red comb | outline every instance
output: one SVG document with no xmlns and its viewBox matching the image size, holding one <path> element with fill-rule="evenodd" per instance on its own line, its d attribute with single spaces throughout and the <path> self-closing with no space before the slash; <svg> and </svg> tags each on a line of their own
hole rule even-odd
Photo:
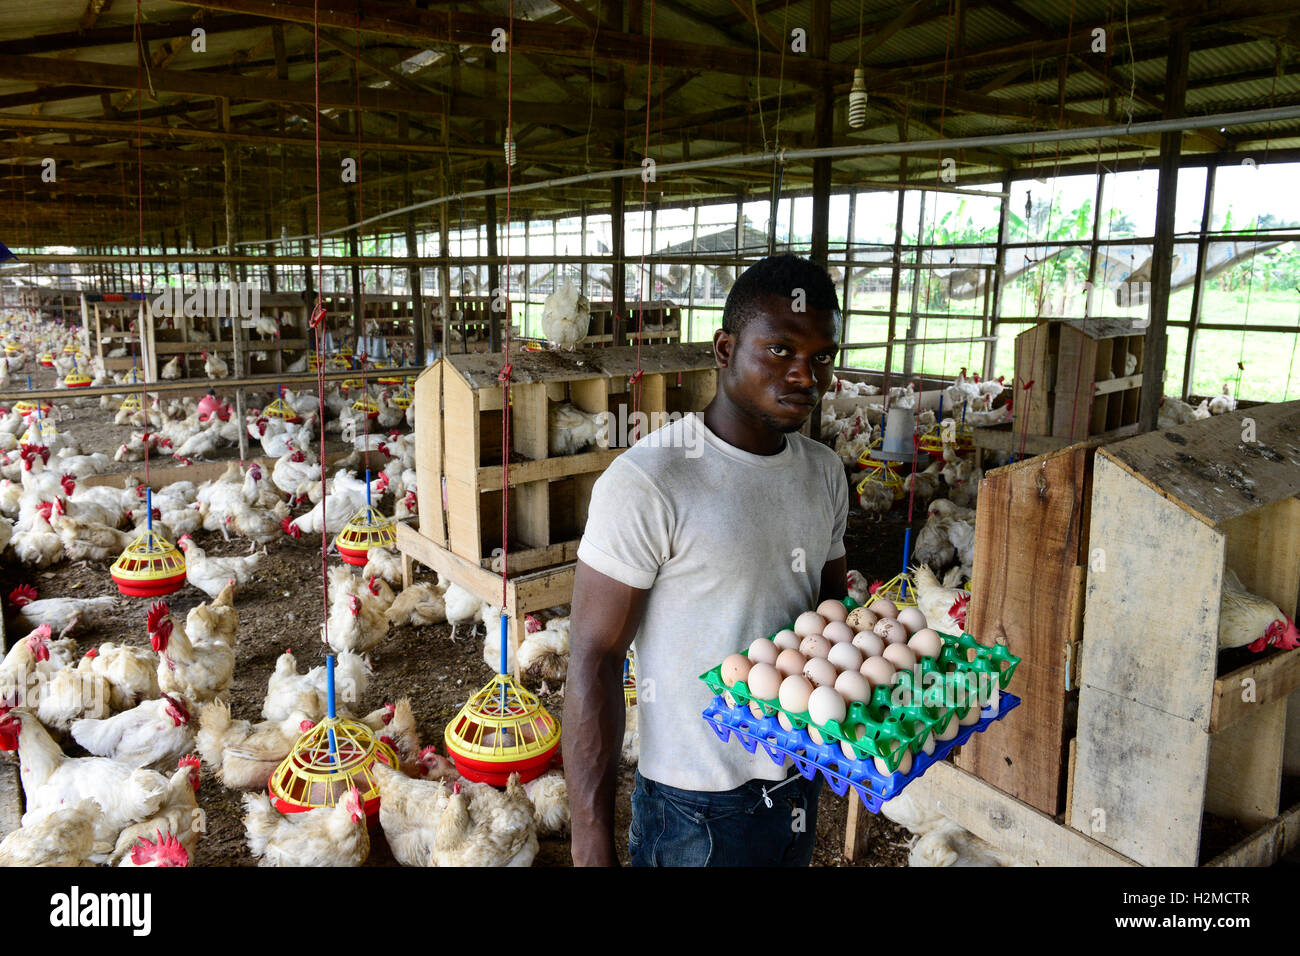
<svg viewBox="0 0 1300 956">
<path fill-rule="evenodd" d="M 100 655 L 97 649 L 92 647 L 83 655 L 83 658 L 92 659 L 96 658 Z"/>
<path fill-rule="evenodd" d="M 157 630 L 159 625 L 164 619 L 170 615 L 170 610 L 169 606 L 165 601 L 159 600 L 149 610 L 146 621 L 148 631 L 153 632 Z"/>
<path fill-rule="evenodd" d="M 13 589 L 9 595 L 9 600 L 15 605 L 21 607 L 34 601 L 37 597 L 38 593 L 36 588 L 30 584 L 23 584 Z"/>
<path fill-rule="evenodd" d="M 378 595 L 380 591 L 376 578 L 372 575 L 368 580 L 367 585 L 372 595 Z"/>
<path fill-rule="evenodd" d="M 453 782 L 453 794 L 457 795 L 461 793 L 461 787 L 459 782 Z"/>
</svg>

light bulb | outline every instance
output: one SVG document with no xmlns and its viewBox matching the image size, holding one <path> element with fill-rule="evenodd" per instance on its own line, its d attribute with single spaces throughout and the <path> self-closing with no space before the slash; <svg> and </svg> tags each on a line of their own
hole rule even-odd
<svg viewBox="0 0 1300 956">
<path fill-rule="evenodd" d="M 505 160 L 508 166 L 513 167 L 517 164 L 517 151 L 516 144 L 510 137 L 508 133 L 504 143 L 504 148 Z"/>
<path fill-rule="evenodd" d="M 865 126 L 868 97 L 865 85 L 865 77 L 863 68 L 856 68 L 848 102 L 848 123 L 851 128 L 858 129 Z"/>
</svg>

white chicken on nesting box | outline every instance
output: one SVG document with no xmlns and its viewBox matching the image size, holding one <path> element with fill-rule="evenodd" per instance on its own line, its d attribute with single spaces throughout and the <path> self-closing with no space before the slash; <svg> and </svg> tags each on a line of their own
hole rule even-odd
<svg viewBox="0 0 1300 956">
<path fill-rule="evenodd" d="M 547 296 L 543 306 L 541 321 L 544 334 L 551 347 L 572 350 L 587 337 L 590 322 L 589 301 L 577 288 L 571 279 L 566 279 L 561 287 Z"/>
</svg>

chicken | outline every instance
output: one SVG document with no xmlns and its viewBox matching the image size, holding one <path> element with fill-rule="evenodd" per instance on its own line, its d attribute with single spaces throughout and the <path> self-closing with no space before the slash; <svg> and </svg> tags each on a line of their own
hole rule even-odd
<svg viewBox="0 0 1300 956">
<path fill-rule="evenodd" d="M 390 626 L 404 626 L 420 627 L 445 622 L 447 618 L 443 595 L 431 584 L 412 584 L 398 594 L 386 612 L 386 617 Z"/>
<path fill-rule="evenodd" d="M 362 577 L 367 579 L 373 577 L 380 579 L 394 587 L 399 586 L 402 580 L 402 563 L 401 558 L 388 549 L 380 547 L 372 547 L 367 552 L 367 561 L 362 572 Z"/>
<path fill-rule="evenodd" d="M 63 556 L 63 541 L 49 523 L 47 518 L 37 514 L 31 528 L 26 530 L 15 530 L 11 538 L 10 545 L 14 555 L 20 563 L 38 568 L 47 568 Z"/>
<path fill-rule="evenodd" d="M 280 723 L 297 711 L 305 713 L 309 719 L 318 720 L 327 714 L 326 665 L 320 665 L 303 674 L 297 672 L 296 659 L 289 649 L 277 659 L 275 670 L 268 680 L 268 691 L 263 703 L 262 713 L 263 719 Z M 335 668 L 336 703 L 346 705 L 354 703 L 365 696 L 373 670 L 365 657 L 349 651 L 341 651 L 336 655 Z"/>
<path fill-rule="evenodd" d="M 597 442 L 603 417 L 601 413 L 587 413 L 568 402 L 552 407 L 549 414 L 548 443 L 550 456 L 571 455 L 583 451 Z"/>
<path fill-rule="evenodd" d="M 868 480 L 863 482 L 858 493 L 858 502 L 863 511 L 869 516 L 879 520 L 892 509 L 895 500 L 893 491 L 880 482 Z"/>
<path fill-rule="evenodd" d="M 935 496 L 940 486 L 940 474 L 941 466 L 937 460 L 921 471 L 914 472 L 903 479 L 905 493 L 912 493 L 915 486 L 915 500 L 922 502 L 927 502 Z"/>
<path fill-rule="evenodd" d="M 119 835 L 109 862 L 118 865 L 127 865 L 124 861 L 132 855 L 138 842 L 161 831 L 170 834 L 182 847 L 188 858 L 192 858 L 200 835 L 206 828 L 205 813 L 198 805 L 196 795 L 200 785 L 200 763 L 194 755 L 187 755 L 179 760 L 175 769 L 171 771 L 160 808 L 148 818 L 123 829 Z"/>
<path fill-rule="evenodd" d="M 21 821 L 25 827 L 43 820 L 62 808 L 90 798 L 102 809 L 93 822 L 94 838 L 90 861 L 100 865 L 107 860 L 122 829 L 157 812 L 166 795 L 167 779 L 155 771 L 136 768 L 102 757 L 67 758 L 33 713 L 25 709 L 13 709 L 0 718 L 0 750 L 18 750 L 26 811 Z"/>
<path fill-rule="evenodd" d="M 171 380 L 178 379 L 181 374 L 181 355 L 177 354 L 163 366 L 160 372 L 160 377 L 164 380 Z"/>
<path fill-rule="evenodd" d="M 61 500 L 57 499 L 52 504 L 50 525 L 59 535 L 62 542 L 66 559 L 72 561 L 90 561 L 109 563 L 114 562 L 136 537 L 134 532 L 121 531 L 103 524 L 79 519 L 66 515 Z"/>
<path fill-rule="evenodd" d="M 1244 646 L 1252 652 L 1259 653 L 1272 646 L 1285 650 L 1300 647 L 1300 635 L 1292 618 L 1267 599 L 1249 592 L 1231 569 L 1226 569 L 1222 589 L 1218 631 L 1218 646 L 1220 650 Z"/>
<path fill-rule="evenodd" d="M 381 715 L 376 725 L 366 718 L 362 718 L 362 722 L 367 724 L 378 738 L 391 746 L 397 754 L 403 771 L 419 772 L 427 767 L 420 766 L 422 754 L 421 740 L 409 697 L 402 697 L 395 703 L 387 704 L 378 711 Z"/>
<path fill-rule="evenodd" d="M 571 278 L 566 278 L 562 286 L 548 295 L 543 305 L 541 320 L 544 335 L 552 347 L 572 350 L 586 338 L 590 323 L 589 300 L 578 289 Z"/>
<path fill-rule="evenodd" d="M 181 697 L 164 694 L 159 699 L 146 701 L 127 711 L 102 719 L 87 718 L 75 721 L 71 726 L 72 738 L 91 754 L 111 758 L 133 766 L 159 770 L 172 768 L 180 757 L 191 749 L 196 732 L 188 707 Z"/>
<path fill-rule="evenodd" d="M 472 622 L 471 627 L 479 620 L 484 609 L 487 605 L 475 595 L 454 582 L 448 582 L 443 592 L 444 610 L 446 620 L 452 625 L 450 638 L 454 644 L 456 637 L 456 631 L 459 625 L 468 622 Z"/>
<path fill-rule="evenodd" d="M 73 723 L 82 718 L 107 718 L 111 712 L 111 689 L 106 679 L 94 672 L 91 660 L 84 658 L 74 666 L 65 667 L 49 675 L 42 685 L 36 688 L 37 703 L 35 709 L 37 717 L 45 727 L 62 734 L 68 733 Z"/>
<path fill-rule="evenodd" d="M 34 600 L 24 591 L 15 590 L 10 596 L 11 602 L 21 609 L 17 621 L 19 627 L 35 627 L 41 624 L 47 624 L 62 637 L 68 637 L 87 630 L 91 631 L 101 628 L 116 616 L 121 606 L 120 600 L 112 595 L 93 598 L 58 598 Z"/>
<path fill-rule="evenodd" d="M 1231 396 L 1228 384 L 1224 383 L 1221 394 L 1210 399 L 1208 405 L 1208 410 L 1211 415 L 1221 415 L 1235 410 L 1237 405 L 1237 400 Z"/>
<path fill-rule="evenodd" d="M 866 605 L 871 596 L 870 583 L 859 571 L 851 569 L 846 572 L 846 580 L 848 596 L 852 598 L 858 605 Z"/>
<path fill-rule="evenodd" d="M 568 831 L 570 822 L 570 810 L 568 801 L 566 780 L 562 771 L 554 770 L 546 773 L 525 784 L 524 788 L 534 808 L 534 819 L 538 835 L 543 836 L 563 834 Z"/>
<path fill-rule="evenodd" d="M 376 592 L 344 566 L 330 569 L 329 580 L 330 608 L 327 623 L 322 626 L 322 641 L 335 650 L 363 653 L 377 646 L 387 637 L 388 627 L 387 611 L 392 602 L 391 597 L 385 604 L 385 595 Z M 371 583 L 378 585 L 374 578 Z"/>
<path fill-rule="evenodd" d="M 264 788 L 275 767 L 286 757 L 296 740 L 315 725 L 305 712 L 296 711 L 280 722 L 264 721 L 255 724 L 245 720 L 232 720 L 228 703 L 215 701 L 201 707 L 196 745 L 202 760 L 216 771 L 222 784 L 230 789 L 255 790 Z"/>
<path fill-rule="evenodd" d="M 226 378 L 229 374 L 228 364 L 216 354 L 211 354 L 204 350 L 200 353 L 204 361 L 204 366 L 205 372 L 209 378 Z"/>
<path fill-rule="evenodd" d="M 955 521 L 952 517 L 930 512 L 926 521 L 917 536 L 912 558 L 919 563 L 923 563 L 935 568 L 946 568 L 956 559 L 956 551 L 949 539 L 949 527 Z"/>
<path fill-rule="evenodd" d="M 75 804 L 53 811 L 43 818 L 9 833 L 0 844 L 0 867 L 77 867 L 89 865 L 94 839 L 94 822 L 101 812 L 99 805 L 92 799 L 84 799 Z"/>
<path fill-rule="evenodd" d="M 110 706 L 115 711 L 124 711 L 132 708 L 142 701 L 156 699 L 160 694 L 157 676 L 158 657 L 151 650 L 107 642 L 87 651 L 85 657 L 91 659 L 93 672 L 107 680 L 110 690 Z"/>
<path fill-rule="evenodd" d="M 310 460 L 302 450 L 294 450 L 278 459 L 271 472 L 271 481 L 282 493 L 297 500 L 306 500 L 308 488 L 314 483 L 319 483 L 321 475 L 319 464 Z"/>
<path fill-rule="evenodd" d="M 260 866 L 331 867 L 344 866 L 360 866 L 369 854 L 370 842 L 360 795 L 356 787 L 350 787 L 337 806 L 286 815 L 278 813 L 264 794 L 245 793 L 243 797 L 245 808 L 244 822 L 249 850 L 259 861 Z"/>
<path fill-rule="evenodd" d="M 137 838 L 129 848 L 129 852 L 122 856 L 117 865 L 121 867 L 186 867 L 190 865 L 191 856 L 175 835 L 157 829 L 155 841 L 143 835 Z"/>
<path fill-rule="evenodd" d="M 928 565 L 922 564 L 911 569 L 918 609 L 924 614 L 930 627 L 941 634 L 958 635 L 965 632 L 966 609 L 970 598 L 970 591 L 943 587 Z"/>
<path fill-rule="evenodd" d="M 492 788 L 467 789 L 458 783 L 453 783 L 452 792 L 438 820 L 434 836 L 431 861 L 439 867 L 530 866 L 537 852 L 538 846 L 533 807 L 516 773 L 511 773 L 504 794 Z"/>
<path fill-rule="evenodd" d="M 912 846 L 908 859 L 908 867 L 994 867 L 1019 865 L 1014 858 L 999 852 L 994 847 L 953 822 L 947 819 L 919 838 Z"/>
<path fill-rule="evenodd" d="M 233 604 L 235 583 L 231 578 L 212 601 L 199 604 L 188 613 L 185 626 L 186 633 L 193 643 L 202 644 L 218 641 L 230 647 L 235 647 L 239 625 L 239 615 Z"/>
<path fill-rule="evenodd" d="M 186 556 L 186 575 L 188 583 L 200 589 L 211 598 L 216 598 L 232 578 L 235 582 L 236 588 L 241 587 L 250 581 L 267 553 L 264 546 L 261 551 L 245 556 L 215 557 L 209 558 L 204 550 L 197 545 L 189 535 L 183 535 L 177 543 Z"/>
<path fill-rule="evenodd" d="M 157 671 L 159 687 L 164 693 L 177 693 L 191 703 L 202 703 L 224 696 L 232 679 L 236 655 L 233 645 L 225 642 L 225 636 L 219 632 L 202 642 L 191 641 L 185 630 L 176 626 L 166 602 L 158 601 L 151 608 L 146 620 L 152 648 L 161 656 Z"/>
<path fill-rule="evenodd" d="M 544 627 L 527 633 L 517 652 L 520 672 L 535 680 L 557 680 L 562 681 L 566 678 L 569 659 L 569 618 L 549 619 Z"/>
<path fill-rule="evenodd" d="M 0 700 L 6 707 L 27 704 L 36 700 L 42 683 L 49 673 L 59 669 L 61 665 L 52 665 L 51 656 L 50 626 L 42 624 L 27 635 L 13 644 L 0 665 Z"/>
<path fill-rule="evenodd" d="M 379 822 L 395 859 L 403 866 L 432 866 L 433 849 L 438 824 L 452 794 L 444 781 L 412 779 L 378 761 L 374 765 L 374 775 L 380 791 Z M 465 784 L 470 787 L 487 787 L 487 784 Z"/>
</svg>

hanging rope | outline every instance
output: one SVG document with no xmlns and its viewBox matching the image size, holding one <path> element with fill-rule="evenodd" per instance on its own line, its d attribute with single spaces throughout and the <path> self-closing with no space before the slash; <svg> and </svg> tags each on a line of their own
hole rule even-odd
<svg viewBox="0 0 1300 956">
<path fill-rule="evenodd" d="M 141 0 L 136 0 L 134 31 L 137 53 L 137 83 L 136 106 L 137 138 L 136 142 L 137 162 L 138 279 L 142 297 L 147 295 L 144 278 L 144 245 L 143 140 L 142 105 L 143 92 L 142 77 L 144 50 L 141 35 Z M 144 412 L 144 484 L 149 485 L 150 459 L 150 418 L 147 401 L 147 393 L 142 388 L 142 408 Z M 143 310 L 149 306 L 143 304 L 137 315 L 137 322 L 147 321 Z"/>
<path fill-rule="evenodd" d="M 509 470 L 511 443 L 511 382 L 512 366 L 510 362 L 511 331 L 512 319 L 508 295 L 510 280 L 510 237 L 512 183 L 512 165 L 506 161 L 506 208 L 505 221 L 506 245 L 504 286 L 500 291 L 505 307 L 504 362 L 497 377 L 503 389 L 502 438 L 502 473 L 501 614 L 503 618 L 507 612 L 509 529 Z M 507 50 L 507 136 L 512 136 L 513 78 L 513 42 L 514 0 L 510 0 L 509 8 L 510 28 Z M 498 290 L 489 290 L 491 302 L 489 308 L 494 304 Z M 504 654 L 500 664 L 501 673 L 507 669 Z"/>
<path fill-rule="evenodd" d="M 320 114 L 319 0 L 313 0 L 313 75 L 315 116 L 314 133 L 316 232 L 316 280 L 317 302 L 310 318 L 310 325 L 316 332 L 318 418 L 319 434 L 319 467 L 321 486 L 321 505 L 322 635 L 324 644 L 329 645 L 328 623 L 329 597 L 328 590 L 327 481 L 325 432 L 326 407 L 324 398 L 325 392 L 325 310 L 322 292 L 323 288 Z"/>
<path fill-rule="evenodd" d="M 638 272 L 639 298 L 637 313 L 637 327 L 636 348 L 637 368 L 628 381 L 631 393 L 633 412 L 633 433 L 629 438 L 629 444 L 634 443 L 640 436 L 640 420 L 639 415 L 643 376 L 642 347 L 644 323 L 644 305 L 647 300 L 645 259 L 646 255 L 646 216 L 648 209 L 648 178 L 643 175 L 642 208 L 642 237 L 640 263 Z M 652 83 L 653 77 L 653 42 L 655 7 L 654 0 L 651 0 L 650 6 L 647 57 L 645 126 L 644 139 L 644 155 L 648 156 L 650 148 L 650 128 Z M 649 239 L 653 243 L 653 233 Z"/>
</svg>

